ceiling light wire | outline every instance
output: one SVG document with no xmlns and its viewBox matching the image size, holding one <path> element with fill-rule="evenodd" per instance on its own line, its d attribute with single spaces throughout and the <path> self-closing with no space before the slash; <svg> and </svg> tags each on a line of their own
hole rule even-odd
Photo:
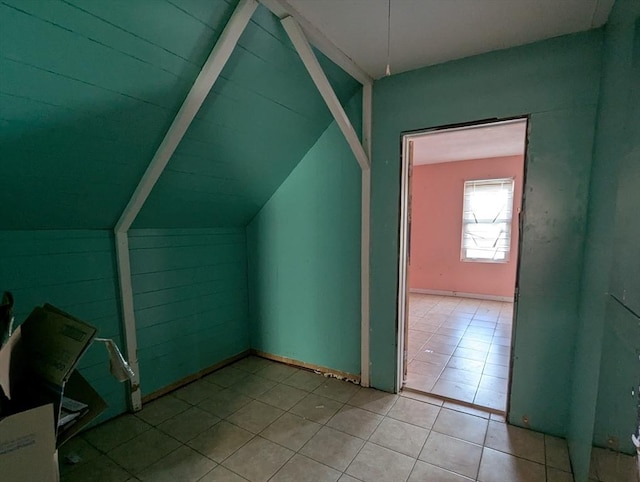
<svg viewBox="0 0 640 482">
<path fill-rule="evenodd" d="M 390 28 L 391 6 L 391 0 L 388 0 L 388 4 L 387 35 L 387 61 L 385 73 L 386 77 L 391 75 L 390 66 Z"/>
</svg>

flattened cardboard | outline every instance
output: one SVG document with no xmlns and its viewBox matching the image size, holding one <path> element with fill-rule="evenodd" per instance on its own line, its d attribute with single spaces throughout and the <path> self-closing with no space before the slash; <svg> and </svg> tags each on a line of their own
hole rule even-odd
<svg viewBox="0 0 640 482">
<path fill-rule="evenodd" d="M 36 307 L 22 325 L 22 336 L 26 351 L 29 355 L 29 361 L 32 372 L 40 376 L 48 383 L 54 386 L 62 387 L 75 368 L 79 360 L 88 348 L 97 332 L 95 328 L 49 305 L 45 305 L 45 308 Z"/>
<path fill-rule="evenodd" d="M 48 404 L 43 406 L 16 414 L 0 420 L 0 478 L 5 482 L 57 482 L 59 478 L 53 426 L 53 404 Z"/>
</svg>

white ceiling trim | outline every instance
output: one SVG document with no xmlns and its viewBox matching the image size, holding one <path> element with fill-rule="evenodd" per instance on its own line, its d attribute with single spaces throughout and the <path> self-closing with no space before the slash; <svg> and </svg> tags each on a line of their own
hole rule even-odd
<svg viewBox="0 0 640 482">
<path fill-rule="evenodd" d="M 562 35 L 583 31 L 600 26 L 606 22 L 614 0 L 391 0 L 391 70 L 392 74 L 488 52 L 530 43 Z M 295 17 L 306 30 L 310 24 L 371 77 L 380 78 L 386 73 L 388 0 L 287 0 L 290 8 L 296 11 Z M 275 1 L 280 3 L 286 0 L 262 0 L 266 4 Z"/>
</svg>

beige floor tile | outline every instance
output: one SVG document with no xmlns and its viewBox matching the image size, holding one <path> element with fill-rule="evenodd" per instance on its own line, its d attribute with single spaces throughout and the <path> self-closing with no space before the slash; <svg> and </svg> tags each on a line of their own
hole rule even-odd
<svg viewBox="0 0 640 482">
<path fill-rule="evenodd" d="M 354 458 L 365 442 L 358 438 L 328 427 L 323 427 L 305 444 L 300 453 L 340 471 L 344 471 Z"/>
<path fill-rule="evenodd" d="M 491 364 L 499 365 L 504 367 L 508 367 L 509 365 L 509 356 L 503 355 L 499 355 L 495 353 L 489 353 L 486 359 L 486 363 Z"/>
<path fill-rule="evenodd" d="M 450 345 L 456 345 L 460 342 L 461 336 L 457 336 L 443 335 L 436 334 L 431 337 L 430 341 L 432 341 L 435 343 L 440 343 Z"/>
<path fill-rule="evenodd" d="M 196 405 L 223 389 L 219 386 L 203 380 L 198 380 L 173 392 L 172 395 L 192 405 Z"/>
<path fill-rule="evenodd" d="M 175 397 L 171 393 L 144 405 L 141 411 L 137 412 L 136 416 L 142 420 L 150 424 L 155 426 L 184 411 L 192 406 L 186 402 Z"/>
<path fill-rule="evenodd" d="M 494 344 L 492 343 L 489 350 L 489 353 L 494 353 L 498 355 L 509 356 L 511 351 L 510 345 L 506 346 Z"/>
<path fill-rule="evenodd" d="M 486 363 L 483 370 L 483 375 L 487 375 L 507 379 L 509 375 L 509 370 L 507 366 L 497 365 L 490 363 Z"/>
<path fill-rule="evenodd" d="M 544 435 L 545 445 L 545 455 L 546 465 L 560 470 L 566 472 L 571 472 L 571 465 L 566 440 L 548 435 Z"/>
<path fill-rule="evenodd" d="M 187 445 L 213 460 L 219 463 L 223 461 L 255 436 L 251 433 L 226 421 L 222 421 L 206 430 L 187 443 Z"/>
<path fill-rule="evenodd" d="M 438 378 L 441 369 L 439 369 L 434 373 L 438 373 L 435 375 L 419 375 L 415 373 L 408 372 L 406 381 L 405 382 L 405 387 L 410 389 L 417 390 L 424 392 L 431 392 L 432 389 Z"/>
<path fill-rule="evenodd" d="M 382 420 L 382 416 L 356 407 L 345 405 L 327 422 L 327 426 L 331 427 L 349 434 L 366 440 L 374 431 Z"/>
<path fill-rule="evenodd" d="M 137 477 L 144 482 L 172 482 L 176 481 L 185 482 L 196 482 L 215 467 L 216 463 L 204 456 L 186 446 L 182 446 L 143 471 Z"/>
<path fill-rule="evenodd" d="M 61 482 L 85 482 L 90 481 L 113 482 L 124 482 L 129 480 L 131 476 L 130 474 L 105 455 L 101 455 L 95 458 L 89 463 L 81 465 L 70 471 L 64 473 L 61 478 Z"/>
<path fill-rule="evenodd" d="M 408 366 L 408 372 L 424 375 L 430 375 L 437 376 L 446 365 L 450 357 L 446 355 L 428 351 L 423 351 L 415 355 L 417 357 Z"/>
<path fill-rule="evenodd" d="M 342 474 L 336 470 L 302 455 L 296 454 L 278 471 L 274 477 L 270 479 L 270 482 L 336 482 Z"/>
<path fill-rule="evenodd" d="M 420 392 L 409 390 L 402 390 L 399 395 L 402 397 L 410 399 L 428 403 L 432 405 L 438 406 L 442 406 L 444 402 L 441 398 L 431 395 Z"/>
<path fill-rule="evenodd" d="M 370 437 L 369 441 L 403 454 L 416 458 L 419 454 L 429 433 L 430 430 L 400 421 L 389 418 L 385 418 Z"/>
<path fill-rule="evenodd" d="M 452 401 L 445 401 L 442 407 L 452 410 L 468 414 L 487 419 L 487 421 L 490 417 L 491 413 L 484 409 L 463 404 Z"/>
<path fill-rule="evenodd" d="M 202 432 L 220 421 L 219 418 L 197 407 L 191 407 L 185 411 L 160 424 L 157 428 L 176 439 L 184 443 L 190 440 Z"/>
<path fill-rule="evenodd" d="M 263 394 L 259 395 L 257 399 L 263 402 L 283 410 L 288 410 L 301 400 L 307 395 L 306 391 L 297 388 L 282 384 L 278 384 Z"/>
<path fill-rule="evenodd" d="M 479 389 L 493 391 L 506 394 L 507 392 L 507 379 L 495 377 L 488 375 L 483 375 L 480 381 L 479 385 Z"/>
<path fill-rule="evenodd" d="M 265 482 L 277 472 L 294 454 L 292 451 L 265 439 L 260 437 L 256 437 L 251 441 L 223 462 L 225 467 L 253 482 Z"/>
<path fill-rule="evenodd" d="M 74 437 L 65 443 L 59 450 L 59 468 L 61 474 L 74 470 L 81 466 L 89 463 L 93 460 L 102 455 L 103 454 L 82 437 Z"/>
<path fill-rule="evenodd" d="M 470 442 L 483 445 L 488 425 L 488 420 L 483 418 L 444 408 L 440 410 L 432 429 L 437 432 L 455 437 Z"/>
<path fill-rule="evenodd" d="M 244 429 L 256 434 L 260 432 L 282 415 L 285 411 L 256 400 L 254 400 L 243 407 L 233 414 L 226 418 L 228 421 Z"/>
<path fill-rule="evenodd" d="M 634 457 L 602 448 L 594 448 L 593 452 L 595 456 L 596 464 L 596 469 L 598 477 L 601 482 L 624 482 L 633 481 L 636 473 L 636 462 Z"/>
<path fill-rule="evenodd" d="M 204 381 L 215 384 L 222 387 L 228 388 L 243 378 L 247 377 L 249 373 L 234 366 L 228 366 L 218 370 L 203 378 Z"/>
<path fill-rule="evenodd" d="M 415 459 L 369 442 L 368 441 L 347 469 L 346 473 L 365 482 L 404 482 L 408 477 L 415 463 Z"/>
<path fill-rule="evenodd" d="M 246 482 L 246 479 L 238 475 L 224 467 L 219 465 L 211 471 L 206 475 L 197 482 Z"/>
<path fill-rule="evenodd" d="M 429 341 L 421 348 L 424 350 L 430 350 L 436 353 L 447 355 L 452 355 L 457 348 L 457 344 L 449 344 L 431 341 Z"/>
<path fill-rule="evenodd" d="M 369 388 L 362 388 L 355 393 L 347 403 L 350 405 L 383 415 L 385 415 L 397 400 L 398 396 L 393 394 Z"/>
<path fill-rule="evenodd" d="M 497 422 L 490 421 L 485 444 L 487 447 L 523 458 L 529 460 L 543 464 L 545 463 L 544 438 L 542 434 L 525 429 Z"/>
<path fill-rule="evenodd" d="M 255 373 L 266 367 L 277 363 L 260 357 L 254 356 L 248 356 L 231 365 L 234 367 L 245 371 L 251 373 Z"/>
<path fill-rule="evenodd" d="M 338 481 L 339 482 L 362 482 L 357 479 L 346 474 L 343 474 Z"/>
<path fill-rule="evenodd" d="M 458 382 L 448 381 L 450 380 L 439 379 L 434 385 L 432 389 L 432 393 L 464 402 L 472 403 L 476 392 L 476 386 L 463 384 Z"/>
<path fill-rule="evenodd" d="M 507 396 L 506 393 L 489 390 L 484 390 L 479 388 L 477 392 L 473 401 L 474 404 L 479 406 L 502 411 L 506 411 L 506 400 Z"/>
<path fill-rule="evenodd" d="M 298 372 L 300 370 L 295 367 L 280 363 L 274 363 L 274 364 L 266 366 L 255 373 L 256 375 L 276 382 L 280 382 Z"/>
<path fill-rule="evenodd" d="M 251 398 L 230 388 L 228 388 L 201 402 L 198 407 L 220 418 L 226 418 L 250 402 Z"/>
<path fill-rule="evenodd" d="M 256 398 L 271 389 L 276 385 L 276 382 L 251 374 L 250 374 L 231 386 L 230 388 L 252 398 Z"/>
<path fill-rule="evenodd" d="M 325 378 L 322 384 L 315 389 L 314 393 L 337 401 L 345 403 L 358 391 L 360 387 L 352 383 L 332 378 Z"/>
<path fill-rule="evenodd" d="M 107 455 L 119 465 L 128 471 L 135 474 L 140 472 L 175 450 L 180 446 L 179 442 L 157 429 L 154 428 L 141 434 L 127 442 L 110 451 Z"/>
<path fill-rule="evenodd" d="M 479 482 L 540 482 L 545 480 L 545 466 L 540 464 L 488 448 L 484 448 L 478 479 Z"/>
<path fill-rule="evenodd" d="M 453 356 L 484 362 L 487 357 L 487 353 L 485 352 L 473 350 L 471 349 L 458 347 L 454 352 Z"/>
<path fill-rule="evenodd" d="M 567 472 L 551 467 L 547 466 L 546 471 L 547 477 L 546 482 L 574 482 L 574 479 L 571 473 Z"/>
<path fill-rule="evenodd" d="M 484 353 L 488 353 L 491 345 L 487 343 L 471 338 L 463 337 L 460 341 L 458 345 L 460 347 L 465 348 Z"/>
<path fill-rule="evenodd" d="M 440 410 L 440 407 L 424 402 L 404 397 L 399 398 L 389 412 L 388 416 L 392 418 L 428 429 L 432 427 Z"/>
<path fill-rule="evenodd" d="M 475 479 L 477 475 L 482 453 L 482 447 L 478 445 L 474 444 L 432 431 L 429 436 L 420 454 L 419 459 L 423 461 L 462 475 Z"/>
<path fill-rule="evenodd" d="M 477 372 L 470 371 L 454 368 L 445 368 L 440 376 L 441 381 L 442 379 L 460 383 L 467 385 L 473 386 L 477 386 L 481 378 L 481 374 Z"/>
<path fill-rule="evenodd" d="M 300 450 L 305 443 L 322 427 L 322 425 L 290 413 L 286 413 L 279 418 L 260 433 L 261 436 L 295 451 Z"/>
<path fill-rule="evenodd" d="M 282 383 L 309 392 L 314 390 L 324 382 L 324 378 L 318 374 L 305 370 L 300 370 L 282 381 Z"/>
<path fill-rule="evenodd" d="M 455 357 L 451 357 L 447 364 L 447 368 L 454 368 L 468 371 L 472 372 L 481 373 L 484 367 L 484 362 L 480 361 L 463 358 L 453 356 Z"/>
<path fill-rule="evenodd" d="M 422 461 L 418 460 L 415 465 L 407 482 L 469 482 L 474 480 L 427 463 Z"/>
<path fill-rule="evenodd" d="M 89 430 L 81 435 L 94 447 L 103 452 L 107 452 L 120 445 L 134 438 L 144 432 L 152 428 L 152 426 L 133 415 L 128 414 L 116 418 L 109 421 Z"/>
<path fill-rule="evenodd" d="M 343 403 L 324 397 L 314 393 L 311 393 L 304 398 L 290 409 L 290 412 L 304 418 L 323 424 L 329 421 L 332 416 L 343 406 Z"/>
</svg>

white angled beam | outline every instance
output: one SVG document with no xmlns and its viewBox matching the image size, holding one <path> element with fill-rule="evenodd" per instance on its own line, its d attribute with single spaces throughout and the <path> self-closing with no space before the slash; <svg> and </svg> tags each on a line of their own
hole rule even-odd
<svg viewBox="0 0 640 482">
<path fill-rule="evenodd" d="M 154 156 L 120 218 L 116 226 L 116 232 L 125 232 L 129 229 L 142 207 L 167 164 L 225 65 L 258 4 L 255 0 L 240 0 L 240 1 L 204 65 Z"/>
<path fill-rule="evenodd" d="M 363 85 L 373 82 L 373 78 L 359 66 L 332 42 L 318 29 L 301 15 L 296 9 L 285 0 L 258 0 L 278 18 L 283 19 L 288 16 L 293 17 L 299 24 L 312 44 L 326 56 L 351 76 Z"/>
<path fill-rule="evenodd" d="M 361 385 L 367 388 L 370 384 L 370 290 L 370 207 L 371 169 L 363 169 L 361 173 L 361 188 L 362 192 L 361 197 Z"/>
<path fill-rule="evenodd" d="M 370 386 L 370 258 L 370 211 L 371 189 L 371 169 L 362 169 L 361 178 L 361 385 L 365 387 Z M 362 130 L 363 148 L 370 161 L 371 158 L 371 137 L 372 115 L 372 83 L 367 83 L 363 85 L 362 99 L 363 103 L 362 110 Z"/>
<path fill-rule="evenodd" d="M 132 282 L 128 242 L 128 236 L 126 232 L 115 232 L 115 241 L 118 273 L 119 279 L 122 310 L 127 360 L 134 373 L 134 376 L 130 383 L 130 408 L 134 411 L 138 411 L 142 408 L 140 384 L 140 379 L 139 366 L 137 354 L 137 337 L 135 325 Z"/>
<path fill-rule="evenodd" d="M 130 387 L 130 406 L 133 411 L 142 409 L 139 367 L 137 355 L 137 340 L 128 239 L 127 233 L 184 135 L 221 72 L 258 5 L 255 0 L 241 0 L 237 6 L 206 61 L 149 165 L 117 223 L 114 229 L 115 235 L 116 257 L 121 299 L 127 359 L 135 374 Z"/>
<path fill-rule="evenodd" d="M 362 169 L 369 169 L 369 160 L 351 123 L 319 63 L 309 43 L 297 22 L 293 17 L 289 16 L 281 20 L 282 24 L 303 62 L 306 68 L 347 141 L 356 159 Z"/>
</svg>

